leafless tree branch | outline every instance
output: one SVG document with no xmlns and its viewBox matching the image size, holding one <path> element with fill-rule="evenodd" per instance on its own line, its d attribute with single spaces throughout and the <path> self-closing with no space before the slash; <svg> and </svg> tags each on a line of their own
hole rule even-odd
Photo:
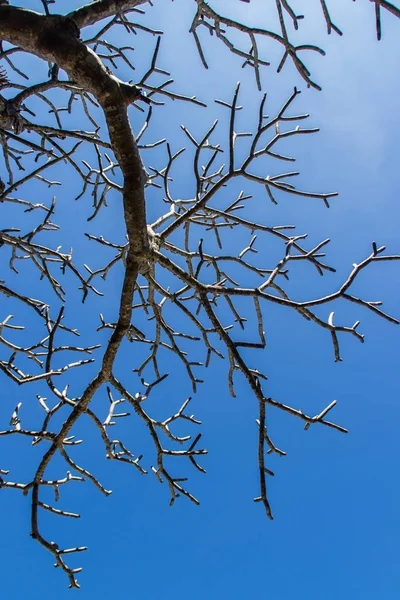
<svg viewBox="0 0 400 600">
<path fill-rule="evenodd" d="M 227 386 L 233 396 L 237 374 L 244 376 L 257 405 L 259 492 L 257 497 L 272 520 L 272 511 L 267 493 L 268 453 L 286 454 L 273 443 L 266 409 L 277 409 L 303 420 L 305 430 L 316 423 L 346 434 L 347 429 L 325 418 L 337 403 L 333 400 L 314 417 L 266 395 L 266 376 L 246 352 L 265 349 L 268 337 L 264 325 L 264 305 L 278 304 L 328 332 L 335 361 L 342 360 L 340 341 L 345 334 L 364 342 L 358 326 L 345 324 L 335 302 L 340 299 L 364 308 L 397 325 L 399 321 L 382 310 L 380 302 L 357 297 L 351 288 L 362 271 L 374 264 L 400 259 L 373 242 L 371 254 L 354 266 L 342 284 L 329 294 L 298 301 L 287 283 L 299 264 L 321 276 L 336 271 L 324 258 L 329 239 L 309 245 L 306 234 L 296 234 L 294 225 L 276 225 L 253 221 L 248 210 L 252 195 L 232 192 L 232 183 L 241 181 L 266 192 L 259 201 L 276 203 L 287 197 L 306 202 L 321 201 L 327 208 L 337 193 L 300 190 L 294 183 L 300 172 L 277 166 L 296 161 L 281 150 L 281 141 L 316 133 L 318 129 L 302 125 L 309 115 L 293 112 L 300 91 L 296 88 L 273 118 L 265 116 L 266 94 L 261 98 L 254 131 L 241 131 L 237 117 L 242 91 L 238 83 L 231 97 L 215 101 L 226 110 L 227 136 L 222 134 L 217 120 L 204 126 L 203 135 L 197 137 L 188 125 L 181 126 L 189 147 L 175 149 L 157 130 L 151 139 L 154 109 L 173 99 L 204 108 L 202 99 L 175 91 L 169 71 L 163 66 L 162 33 L 141 20 L 148 0 L 97 0 L 64 15 L 51 13 L 52 2 L 42 1 L 42 13 L 26 10 L 0 0 L 0 142 L 5 165 L 0 169 L 0 201 L 4 214 L 18 214 L 17 226 L 0 229 L 0 246 L 4 265 L 0 293 L 12 304 L 15 315 L 5 312 L 0 323 L 1 372 L 17 385 L 41 385 L 35 398 L 43 412 L 43 426 L 31 428 L 21 400 L 10 408 L 10 422 L 0 432 L 0 439 L 19 435 L 45 447 L 39 463 L 29 482 L 11 481 L 8 469 L 0 469 L 0 488 L 20 490 L 31 498 L 31 536 L 51 553 L 72 587 L 79 587 L 76 575 L 81 569 L 70 567 L 68 555 L 87 550 L 84 546 L 61 548 L 42 534 L 41 512 L 78 519 L 79 515 L 43 500 L 42 489 L 52 487 L 57 503 L 64 485 L 89 479 L 105 496 L 111 493 L 84 463 L 73 458 L 71 447 L 82 444 L 73 433 L 77 421 L 86 417 L 100 438 L 107 459 L 126 463 L 143 475 L 152 470 L 158 481 L 167 483 L 171 505 L 179 495 L 199 504 L 185 477 L 174 475 L 175 464 L 183 460 L 204 474 L 201 432 L 193 436 L 190 429 L 202 423 L 187 411 L 192 398 L 170 400 L 167 416 L 152 415 L 152 392 L 167 377 L 166 366 L 173 362 L 186 374 L 195 393 L 202 381 L 201 369 L 213 360 L 227 359 Z M 279 32 L 253 26 L 216 12 L 205 0 L 197 0 L 191 31 L 203 65 L 208 65 L 203 31 L 213 35 L 255 72 L 257 88 L 262 89 L 262 68 L 271 64 L 264 52 L 266 39 L 282 47 L 279 72 L 289 58 L 308 86 L 319 88 L 301 57 L 305 51 L 325 54 L 320 46 L 292 42 L 292 28 L 299 31 L 303 17 L 285 0 L 275 1 Z M 49 202 L 36 196 L 38 186 L 68 186 L 68 180 L 53 180 L 56 165 L 72 175 L 81 188 L 75 198 L 83 203 L 90 197 L 87 221 L 97 223 L 109 204 L 121 201 L 121 227 L 112 240 L 92 229 L 84 234 L 94 250 L 85 263 L 78 252 L 63 249 L 62 224 L 57 223 L 56 196 Z M 97 331 L 110 334 L 103 346 L 88 340 L 77 346 L 70 340 L 80 332 L 69 324 L 78 288 L 83 302 L 107 297 L 106 278 L 119 269 L 122 281 L 112 316 L 108 316 L 109 304 L 105 304 Z M 119 420 L 134 418 L 143 424 L 153 448 L 155 462 L 145 467 L 146 458 L 117 433 Z M 144 74 L 138 76 L 129 40 L 137 34 L 157 37 Z M 132 343 L 136 351 L 127 353 L 130 368 L 139 375 L 141 392 L 134 392 L 116 376 L 118 357 Z M 70 393 L 69 371 L 80 367 L 91 373 L 76 398 Z M 400 9 L 383 0 L 372 0 L 376 10 L 377 39 L 381 39 L 381 10 L 400 18 Z M 45 475 L 55 456 L 60 456 L 70 469 L 54 480 Z M 26 55 L 37 56 L 39 78 L 34 83 L 23 69 Z M 328 33 L 342 33 L 332 19 L 327 0 L 319 0 Z M 151 224 L 146 214 L 147 200 L 152 192 L 158 194 L 160 210 Z M 192 162 L 190 195 L 179 189 L 181 169 L 187 171 L 189 154 Z M 128 43 L 120 46 L 103 37 L 112 29 L 124 29 Z M 142 125 L 135 137 L 128 117 L 131 106 L 143 115 Z M 164 152 L 165 162 L 161 167 L 147 161 L 148 151 Z M 95 395 L 106 397 L 107 409 L 102 415 L 91 404 Z M 43 299 L 35 298 L 29 282 L 37 274 Z M 118 76 L 121 63 L 136 83 L 127 83 Z M 262 249 L 274 243 L 280 255 L 272 259 Z M 99 29 L 84 41 L 84 28 L 94 25 Z M 179 435 L 173 428 L 184 423 L 188 430 Z M 59 427 L 61 410 L 69 413 Z M 241 35 L 246 41 L 246 48 L 238 43 Z"/>
</svg>

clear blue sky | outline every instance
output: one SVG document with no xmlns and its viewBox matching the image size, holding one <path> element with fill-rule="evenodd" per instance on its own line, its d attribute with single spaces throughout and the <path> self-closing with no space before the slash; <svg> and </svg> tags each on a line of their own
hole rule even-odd
<svg viewBox="0 0 400 600">
<path fill-rule="evenodd" d="M 181 498 L 170 509 L 167 487 L 126 467 L 105 462 L 97 436 L 83 425 L 76 430 L 87 440 L 77 455 L 89 463 L 113 494 L 105 499 L 89 482 L 61 489 L 60 508 L 82 513 L 79 521 L 56 518 L 45 520 L 45 533 L 62 544 L 89 545 L 89 551 L 78 556 L 80 591 L 68 591 L 66 577 L 53 568 L 51 557 L 30 538 L 29 500 L 14 490 L 0 490 L 2 594 L 6 600 L 16 600 L 26 595 L 35 600 L 52 593 L 62 600 L 75 593 L 86 600 L 101 598 L 153 600 L 186 597 L 191 600 L 261 598 L 272 600 L 394 600 L 400 598 L 399 565 L 399 416 L 398 380 L 400 329 L 363 310 L 338 303 L 335 314 L 352 323 L 359 317 L 366 344 L 344 337 L 341 342 L 343 363 L 334 363 L 330 335 L 287 311 L 266 307 L 267 348 L 258 363 L 270 377 L 265 389 L 267 394 L 313 415 L 335 399 L 339 400 L 331 418 L 350 429 L 348 436 L 316 426 L 305 432 L 300 420 L 269 410 L 270 435 L 288 456 L 269 459 L 276 476 L 267 482 L 275 519 L 272 523 L 252 497 L 258 496 L 256 404 L 245 383 L 238 379 L 236 400 L 229 397 L 224 370 L 215 362 L 192 404 L 192 412 L 203 421 L 204 443 L 210 453 L 201 462 L 208 474 L 196 474 L 185 464 L 178 468 L 190 476 L 190 488 L 201 501 L 199 508 Z M 331 237 L 327 261 L 338 269 L 334 276 L 297 278 L 298 296 L 310 297 L 334 289 L 356 263 L 369 254 L 372 240 L 386 245 L 389 253 L 400 253 L 398 191 L 399 94 L 399 22 L 384 14 L 382 43 L 376 43 L 372 5 L 368 2 L 331 1 L 332 11 L 345 36 L 326 38 L 320 17 L 300 24 L 306 41 L 321 42 L 328 56 L 310 59 L 315 79 L 324 87 L 322 93 L 307 89 L 290 67 L 277 76 L 271 67 L 261 75 L 269 100 L 269 114 L 281 106 L 295 84 L 305 90 L 296 103 L 297 111 L 310 113 L 309 125 L 322 128 L 318 135 L 308 136 L 286 146 L 298 158 L 299 186 L 314 191 L 340 191 L 329 211 L 316 201 L 282 196 L 277 208 L 260 192 L 255 196 L 260 217 L 270 224 L 294 223 L 299 233 L 309 232 L 310 244 Z M 148 20 L 167 31 L 161 63 L 172 70 L 178 89 L 208 102 L 209 111 L 170 102 L 156 117 L 148 141 L 168 136 L 175 151 L 185 143 L 184 135 L 175 129 L 182 123 L 199 133 L 214 120 L 213 97 L 229 100 L 237 80 L 243 80 L 243 131 L 251 128 L 259 96 L 251 73 L 240 69 L 240 63 L 214 42 L 208 49 L 210 72 L 203 71 L 187 31 L 194 3 L 181 0 L 172 3 L 155 0 Z M 353 291 L 371 300 L 383 300 L 386 311 L 400 318 L 400 264 L 372 266 L 358 281 Z M 10 479 L 28 480 L 43 451 L 43 443 L 32 449 L 27 440 L 0 438 L 0 468 L 11 468 Z M 68 189 L 56 189 L 58 204 L 56 218 L 68 230 L 87 231 L 90 199 L 75 204 Z M 35 417 L 35 388 L 16 388 L 3 380 L 0 408 L 0 429 L 5 429 L 16 402 L 22 399 L 25 414 Z M 164 414 L 176 407 L 192 392 L 181 371 L 176 367 L 153 405 Z M 118 295 L 119 274 L 111 277 L 111 298 L 103 304 L 70 304 L 70 316 L 75 310 L 80 324 L 95 324 L 100 307 L 111 321 L 113 317 L 112 294 Z M 134 423 L 123 425 L 125 439 L 151 462 L 151 449 Z M 118 217 L 111 206 L 89 230 L 118 237 Z M 248 19 L 267 26 L 264 2 L 252 1 Z M 176 189 L 189 190 L 188 169 L 175 173 Z M 147 65 L 138 41 L 134 55 L 139 71 Z M 82 370 L 72 382 L 76 394 L 88 376 Z M 43 201 L 49 201 L 54 191 L 38 186 Z M 1 315 L 11 312 L 10 303 L 0 297 Z M 19 5 L 41 10 L 41 3 L 27 0 Z M 221 1 L 210 4 L 226 11 L 232 1 Z M 149 215 L 157 215 L 158 205 L 149 198 Z M 133 127 L 138 130 L 140 115 L 133 111 Z M 57 2 L 60 12 L 67 11 L 67 2 Z M 223 123 L 224 111 L 217 106 L 216 113 Z M 250 9 L 246 4 L 236 3 L 243 13 Z M 84 262 L 95 261 L 97 256 L 85 256 Z M 74 240 L 79 255 L 81 241 Z"/>
</svg>

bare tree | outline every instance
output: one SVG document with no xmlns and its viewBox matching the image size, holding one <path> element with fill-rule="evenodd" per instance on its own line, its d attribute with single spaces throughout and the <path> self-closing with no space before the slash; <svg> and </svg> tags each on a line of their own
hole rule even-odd
<svg viewBox="0 0 400 600">
<path fill-rule="evenodd" d="M 371 254 L 354 266 L 337 289 L 321 297 L 297 301 L 287 286 L 290 268 L 299 261 L 322 275 L 335 271 L 324 259 L 328 238 L 309 248 L 305 235 L 295 235 L 293 225 L 269 225 L 254 220 L 248 207 L 251 196 L 243 192 L 233 197 L 230 185 L 238 179 L 260 187 L 274 204 L 281 194 L 320 199 L 327 207 L 335 192 L 317 193 L 301 190 L 292 183 L 299 172 L 284 170 L 277 175 L 265 174 L 263 159 L 268 156 L 287 163 L 295 160 L 278 150 L 281 139 L 315 133 L 316 129 L 303 126 L 308 114 L 295 114 L 297 88 L 273 118 L 265 117 L 266 94 L 261 98 L 256 129 L 251 133 L 240 131 L 237 121 L 241 91 L 238 84 L 231 99 L 215 100 L 227 110 L 228 138 L 223 140 L 216 120 L 200 139 L 184 126 L 191 154 L 193 195 L 188 197 L 179 191 L 179 166 L 184 149 L 174 150 L 174 141 L 154 138 L 144 143 L 153 112 L 170 99 L 202 106 L 201 99 L 176 93 L 161 52 L 161 32 L 152 29 L 143 19 L 145 0 L 97 0 L 64 15 L 49 12 L 54 0 L 38 2 L 42 14 L 11 5 L 7 0 L 0 0 L 1 73 L 0 132 L 4 164 L 1 168 L 0 197 L 5 218 L 19 225 L 0 229 L 1 256 L 10 269 L 0 282 L 0 293 L 11 301 L 17 322 L 4 313 L 0 325 L 1 372 L 19 386 L 30 384 L 43 413 L 41 426 L 32 429 L 21 414 L 22 401 L 13 405 L 9 429 L 0 430 L 0 436 L 24 436 L 45 447 L 39 464 L 28 483 L 11 481 L 4 465 L 0 465 L 0 487 L 19 490 L 31 498 L 31 536 L 47 549 L 69 579 L 70 587 L 79 587 L 76 576 L 80 569 L 69 566 L 66 558 L 86 547 L 63 548 L 45 538 L 38 521 L 42 510 L 72 519 L 78 516 L 43 500 L 46 488 L 52 489 L 58 502 L 60 486 L 88 479 L 104 494 L 110 494 L 97 477 L 73 458 L 74 427 L 82 416 L 88 417 L 102 438 L 107 458 L 127 463 L 145 475 L 145 459 L 132 453 L 126 441 L 112 437 L 110 427 L 130 412 L 145 425 L 157 456 L 152 472 L 169 487 L 171 505 L 179 495 L 199 504 L 183 477 L 173 475 L 167 457 L 186 457 L 195 469 L 204 472 L 200 459 L 207 452 L 200 444 L 201 434 L 179 436 L 172 432 L 176 421 L 201 424 L 188 410 L 190 397 L 179 407 L 172 398 L 169 417 L 162 420 L 150 415 L 150 392 L 167 377 L 167 364 L 172 358 L 182 365 L 196 393 L 200 368 L 225 357 L 229 360 L 228 386 L 234 397 L 236 375 L 242 373 L 259 407 L 258 436 L 259 501 L 272 519 L 267 493 L 266 453 L 286 454 L 274 444 L 266 419 L 267 407 L 277 408 L 302 420 L 307 430 L 314 423 L 346 433 L 346 429 L 327 419 L 335 401 L 311 416 L 265 395 L 263 383 L 267 376 L 247 359 L 246 349 L 263 349 L 266 345 L 263 321 L 264 303 L 278 304 L 326 330 L 332 340 L 334 360 L 341 361 L 339 338 L 345 333 L 363 342 L 358 323 L 344 325 L 332 312 L 326 321 L 315 310 L 340 299 L 359 305 L 396 324 L 400 321 L 382 311 L 379 301 L 368 301 L 353 294 L 352 283 L 371 263 L 400 260 L 372 242 Z M 254 73 L 257 87 L 261 89 L 260 69 L 269 65 L 265 40 L 282 48 L 278 71 L 290 60 L 307 86 L 319 89 L 303 59 L 309 53 L 325 53 L 313 44 L 294 45 L 290 32 L 299 28 L 303 15 L 297 15 L 287 0 L 275 0 L 278 31 L 256 28 L 217 12 L 203 0 L 195 0 L 191 32 L 204 67 L 208 66 L 206 34 L 214 35 Z M 55 220 L 56 200 L 35 202 L 38 186 L 67 185 L 71 174 L 82 183 L 78 198 L 92 198 L 90 223 L 101 215 L 109 202 L 122 201 L 121 228 L 112 240 L 89 232 L 85 236 L 103 262 L 101 268 L 83 264 L 84 257 L 61 249 L 78 243 L 73 239 L 69 244 Z M 97 297 L 110 313 L 106 277 L 118 269 L 123 269 L 122 285 L 109 322 L 101 313 L 97 331 L 86 332 L 83 346 L 74 345 L 77 292 L 85 302 Z M 138 81 L 130 46 L 109 42 L 105 36 L 117 28 L 131 39 L 136 33 L 154 40 L 153 54 L 148 56 L 148 69 Z M 85 367 L 90 374 L 86 386 L 76 395 L 69 393 L 69 371 Z M 400 17 L 400 10 L 386 0 L 371 0 L 375 9 L 377 38 L 381 38 L 381 11 Z M 116 373 L 133 366 L 141 381 L 141 391 L 132 390 Z M 270 240 L 280 245 L 280 256 L 269 265 L 257 250 Z M 319 0 L 327 31 L 341 35 L 325 0 Z M 67 472 L 52 480 L 46 472 L 57 455 L 65 461 Z M 130 106 L 143 112 L 143 125 L 136 137 L 132 132 L 129 115 Z M 150 223 L 146 216 L 146 200 L 150 192 L 158 199 L 156 219 Z M 151 167 L 151 150 L 165 148 L 166 161 L 162 168 Z M 94 395 L 107 394 L 110 406 L 103 415 L 93 408 Z M 122 81 L 117 75 L 120 64 L 132 69 L 133 84 Z M 32 272 L 39 273 L 41 296 L 32 293 Z M 27 76 L 27 54 L 37 58 L 34 76 Z M 248 240 L 243 248 L 237 246 L 237 231 L 243 231 Z M 248 137 L 246 151 L 236 143 L 240 137 Z M 50 178 L 53 172 L 66 174 L 60 182 Z M 97 341 L 110 333 L 102 348 Z"/>
</svg>

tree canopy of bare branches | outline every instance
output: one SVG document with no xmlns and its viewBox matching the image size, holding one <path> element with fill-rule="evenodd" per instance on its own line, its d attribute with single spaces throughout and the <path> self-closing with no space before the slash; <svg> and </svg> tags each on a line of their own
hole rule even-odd
<svg viewBox="0 0 400 600">
<path fill-rule="evenodd" d="M 275 204 L 285 194 L 299 201 L 308 197 L 329 206 L 336 191 L 315 192 L 294 185 L 299 172 L 286 167 L 272 175 L 265 171 L 265 158 L 274 159 L 274 165 L 290 165 L 295 159 L 279 150 L 282 140 L 312 135 L 318 130 L 307 124 L 308 114 L 297 114 L 295 103 L 301 87 L 320 88 L 307 66 L 307 56 L 325 51 L 313 43 L 296 45 L 291 33 L 301 28 L 302 18 L 286 0 L 270 3 L 280 27 L 276 30 L 246 25 L 246 0 L 237 0 L 244 17 L 236 20 L 203 0 L 194 0 L 191 34 L 201 62 L 208 69 L 207 38 L 212 35 L 237 57 L 238 65 L 254 71 L 255 87 L 261 90 L 263 69 L 283 70 L 290 61 L 297 73 L 296 87 L 275 115 L 266 116 L 266 94 L 261 96 L 253 132 L 241 131 L 237 116 L 247 98 L 240 85 L 216 103 L 226 111 L 226 133 L 216 119 L 199 137 L 183 125 L 191 162 L 191 184 L 179 187 L 185 148 L 175 148 L 174 140 L 165 140 L 151 127 L 153 115 L 172 101 L 203 107 L 200 91 L 193 97 L 190 80 L 186 94 L 176 91 L 162 54 L 162 33 L 143 22 L 144 11 L 156 11 L 161 0 L 98 0 L 67 12 L 66 3 L 42 0 L 35 11 L 0 0 L 0 138 L 4 161 L 0 168 L 0 199 L 4 216 L 0 233 L 2 268 L 0 291 L 7 303 L 0 318 L 0 371 L 25 393 L 12 407 L 9 428 L 0 427 L 0 437 L 21 436 L 44 448 L 39 462 L 29 481 L 14 480 L 3 457 L 0 466 L 0 488 L 22 491 L 31 501 L 31 536 L 52 554 L 56 565 L 67 574 L 70 587 L 78 587 L 78 567 L 70 566 L 70 555 L 87 549 L 80 546 L 65 548 L 47 538 L 41 528 L 41 516 L 45 511 L 66 519 L 80 516 L 56 505 L 64 486 L 89 479 L 103 495 L 111 494 L 74 450 L 80 443 L 73 431 L 80 418 L 87 417 L 101 438 L 107 459 L 126 463 L 143 475 L 150 471 L 169 488 L 171 505 L 179 495 L 198 504 L 184 474 L 174 475 L 179 457 L 185 458 L 189 467 L 205 473 L 201 458 L 206 454 L 201 433 L 175 434 L 176 424 L 198 427 L 202 422 L 191 411 L 191 398 L 170 400 L 166 419 L 154 417 L 151 403 L 168 374 L 170 361 L 179 364 L 196 394 L 209 362 L 227 360 L 227 386 L 234 397 L 236 380 L 242 375 L 257 405 L 259 490 L 255 499 L 273 519 L 267 491 L 269 453 L 286 454 L 275 443 L 266 417 L 273 408 L 303 420 L 305 430 L 315 425 L 346 433 L 346 428 L 331 417 L 336 401 L 329 400 L 315 416 L 268 396 L 267 375 L 255 362 L 267 344 L 263 316 L 266 305 L 276 304 L 324 330 L 331 341 L 334 361 L 342 361 L 340 341 L 344 335 L 363 343 L 358 321 L 346 324 L 333 306 L 338 299 L 372 312 L 395 325 L 400 322 L 381 308 L 381 301 L 363 299 L 354 293 L 351 285 L 369 265 L 400 259 L 372 241 L 370 253 L 352 267 L 337 288 L 320 296 L 293 293 L 288 277 L 297 262 L 323 277 L 335 270 L 324 258 L 329 238 L 310 246 L 304 234 L 297 235 L 294 226 L 254 220 L 249 206 L 252 197 L 243 190 L 232 196 L 235 182 L 259 188 L 258 195 Z M 73 246 L 84 243 L 64 236 L 62 223 L 57 222 L 56 190 L 49 202 L 45 190 L 69 185 L 68 177 L 80 182 L 77 198 L 89 205 L 87 242 L 94 249 L 86 264 Z M 155 464 L 130 449 L 130 440 L 115 438 L 111 426 L 130 417 L 142 421 L 155 453 Z M 86 304 L 94 299 L 104 306 L 94 330 L 85 333 L 83 345 L 77 343 L 76 308 L 68 309 L 78 293 Z M 144 36 L 153 44 L 146 71 L 137 78 L 132 50 Z M 387 12 L 399 19 L 400 10 L 386 0 L 372 0 L 368 4 L 375 13 L 377 38 L 382 37 L 381 14 Z M 111 209 L 121 216 L 118 231 L 106 238 L 95 226 Z M 328 34 L 342 35 L 327 0 L 319 1 Z M 24 404 L 36 400 L 42 419 L 33 429 L 24 417 Z M 88 370 L 87 383 L 78 393 L 72 385 L 75 371 Z M 131 124 L 132 110 L 142 115 L 142 128 L 134 135 Z M 102 412 L 93 406 L 95 396 L 106 396 L 109 407 Z M 164 166 L 154 166 L 150 158 L 153 151 L 164 151 Z M 270 43 L 282 53 L 276 65 L 267 53 Z M 120 273 L 117 291 L 105 285 L 114 272 Z M 118 77 L 119 65 L 129 69 L 131 82 Z M 148 218 L 149 197 L 156 202 L 156 217 Z M 280 252 L 268 255 L 258 250 L 272 243 Z M 139 392 L 130 382 L 132 368 L 139 378 Z M 114 44 L 114 31 L 123 32 L 124 43 Z M 317 309 L 330 305 L 326 320 Z M 58 476 L 48 475 L 57 459 Z M 47 501 L 49 488 L 56 499 Z M 248 240 L 239 248 L 237 239 Z"/>
</svg>

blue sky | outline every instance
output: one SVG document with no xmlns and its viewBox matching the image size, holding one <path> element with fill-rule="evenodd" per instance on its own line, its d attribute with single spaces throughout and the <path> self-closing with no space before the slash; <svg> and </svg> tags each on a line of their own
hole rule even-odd
<svg viewBox="0 0 400 600">
<path fill-rule="evenodd" d="M 316 426 L 305 432 L 300 421 L 269 409 L 270 434 L 288 456 L 267 459 L 276 476 L 268 481 L 275 521 L 271 522 L 252 498 L 258 495 L 256 405 L 245 382 L 237 378 L 236 399 L 229 397 L 224 369 L 215 362 L 191 407 L 202 423 L 203 439 L 209 453 L 201 462 L 208 474 L 196 474 L 182 464 L 182 473 L 190 475 L 190 488 L 201 501 L 199 508 L 181 498 L 170 508 L 167 486 L 160 486 L 151 475 L 144 477 L 122 465 L 106 462 L 96 435 L 83 423 L 76 432 L 86 437 L 80 452 L 113 494 L 105 499 L 88 483 L 65 486 L 61 494 L 62 508 L 83 514 L 79 521 L 44 520 L 45 533 L 59 542 L 90 546 L 79 558 L 81 591 L 70 592 L 64 576 L 52 567 L 51 558 L 29 538 L 29 500 L 11 489 L 0 493 L 2 589 L 5 598 L 14 600 L 26 593 L 34 600 L 56 590 L 59 598 L 75 593 L 88 600 L 100 597 L 155 599 L 181 596 L 196 599 L 264 597 L 270 600 L 398 599 L 399 595 L 399 448 L 398 353 L 400 329 L 363 310 L 340 303 L 335 306 L 336 314 L 347 323 L 360 318 L 366 344 L 342 336 L 343 363 L 334 363 L 330 335 L 278 306 L 267 306 L 264 314 L 268 346 L 257 362 L 269 376 L 265 390 L 271 396 L 314 415 L 334 399 L 338 401 L 331 418 L 350 429 L 347 436 Z M 369 2 L 335 2 L 336 22 L 343 28 L 344 38 L 324 36 L 322 20 L 313 18 L 300 24 L 306 39 L 322 43 L 328 56 L 310 59 L 314 77 L 323 86 L 323 92 L 310 91 L 288 66 L 278 77 L 271 68 L 261 76 L 268 98 L 270 115 L 282 105 L 296 84 L 304 91 L 297 100 L 296 112 L 310 112 L 309 124 L 322 130 L 285 146 L 298 158 L 299 186 L 314 191 L 340 191 L 328 211 L 319 201 L 282 196 L 277 207 L 258 191 L 253 212 L 270 224 L 294 223 L 299 233 L 309 232 L 310 246 L 330 236 L 327 259 L 338 271 L 321 279 L 308 271 L 292 280 L 297 297 L 311 297 L 333 290 L 346 277 L 352 266 L 370 253 L 372 239 L 386 245 L 389 253 L 400 253 L 398 193 L 399 84 L 398 71 L 398 22 L 384 14 L 382 43 L 376 43 L 372 7 Z M 199 135 L 218 115 L 224 132 L 226 112 L 212 103 L 214 96 L 229 101 L 238 78 L 242 79 L 243 129 L 251 127 L 260 97 L 251 74 L 217 44 L 207 46 L 211 70 L 203 71 L 187 31 L 193 7 L 183 0 L 162 3 L 156 0 L 149 13 L 152 23 L 167 30 L 161 60 L 174 74 L 177 90 L 198 96 L 209 104 L 209 111 L 171 102 L 156 115 L 148 141 L 168 136 L 175 151 L 187 142 L 177 128 L 182 122 Z M 90 199 L 75 204 L 70 189 L 36 188 L 32 191 L 46 201 L 56 192 L 58 201 L 56 220 L 64 223 L 63 240 L 73 233 L 76 251 L 88 252 L 77 234 L 89 230 L 121 237 L 117 200 L 89 227 L 85 219 L 90 213 Z M 399 318 L 400 264 L 373 265 L 355 284 L 354 292 L 371 300 L 383 300 L 385 310 Z M 11 469 L 10 479 L 28 480 L 44 448 L 14 438 L 0 441 L 0 468 Z M 83 329 L 97 326 L 99 307 L 111 319 L 121 273 L 114 273 L 106 288 L 110 296 L 104 302 L 71 303 L 69 309 Z M 182 371 L 176 367 L 151 401 L 161 414 L 178 407 L 191 391 Z M 0 411 L 0 429 L 6 428 L 15 403 L 22 399 L 26 417 L 37 418 L 33 387 L 14 388 L 5 380 Z M 151 465 L 151 449 L 139 427 L 129 423 L 121 425 L 126 440 L 140 443 L 146 465 Z M 239 11 L 249 10 L 248 19 L 263 22 L 263 2 L 237 3 Z M 175 188 L 186 194 L 191 186 L 185 161 L 175 175 Z M 93 370 L 76 374 L 71 383 L 77 394 Z M 149 217 L 158 216 L 157 195 L 149 196 Z M 129 373 L 132 361 L 128 356 L 118 364 Z M 133 129 L 139 129 L 140 114 L 132 111 Z M 10 303 L 1 297 L 2 314 L 10 312 Z M 139 42 L 135 52 L 140 70 L 147 66 L 141 62 Z M 99 411 L 104 410 L 105 396 L 95 401 Z M 40 11 L 40 2 L 20 3 Z M 228 1 L 211 4 L 225 11 Z M 14 214 L 10 212 L 4 216 L 7 224 Z M 92 263 L 99 258 L 89 250 Z M 105 340 L 104 333 L 91 338 Z M 275 173 L 281 165 L 270 164 Z M 162 162 L 161 152 L 154 160 Z"/>
</svg>

